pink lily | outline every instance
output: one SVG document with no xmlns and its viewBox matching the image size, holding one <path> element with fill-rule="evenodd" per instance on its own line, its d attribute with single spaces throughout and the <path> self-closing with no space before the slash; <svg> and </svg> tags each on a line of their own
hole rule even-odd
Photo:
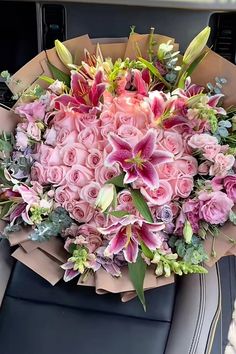
<svg viewBox="0 0 236 354">
<path fill-rule="evenodd" d="M 108 164 L 112 165 L 115 163 L 119 163 L 122 168 L 126 173 L 124 179 L 124 183 L 130 183 L 135 181 L 138 177 L 142 179 L 145 184 L 152 189 L 154 188 L 158 188 L 159 184 L 159 179 L 158 174 L 154 166 L 163 163 L 167 162 L 172 161 L 172 154 L 164 151 L 159 150 L 155 150 L 156 146 L 156 142 L 157 132 L 152 129 L 133 147 L 126 141 L 113 133 L 110 133 L 108 139 L 114 150 L 108 155 L 106 160 Z"/>
<path fill-rule="evenodd" d="M 97 107 L 99 103 L 100 98 L 105 90 L 105 85 L 102 81 L 103 79 L 102 72 L 98 71 L 93 82 L 92 86 L 89 85 L 88 80 L 84 78 L 82 74 L 72 70 L 71 79 L 71 95 L 66 94 L 62 95 L 54 100 L 56 109 L 61 109 L 61 106 L 68 107 L 75 111 L 82 113 L 88 113 L 92 107 Z"/>
<path fill-rule="evenodd" d="M 127 262 L 131 263 L 136 261 L 138 253 L 139 245 L 143 243 L 151 250 L 161 247 L 162 239 L 158 233 L 161 230 L 165 227 L 163 223 L 150 223 L 140 218 L 133 216 L 126 216 L 119 219 L 117 222 L 106 228 L 100 228 L 99 231 L 104 235 L 111 235 L 112 237 L 104 253 L 105 256 L 110 256 L 114 254 L 117 254 L 122 251 Z"/>
</svg>

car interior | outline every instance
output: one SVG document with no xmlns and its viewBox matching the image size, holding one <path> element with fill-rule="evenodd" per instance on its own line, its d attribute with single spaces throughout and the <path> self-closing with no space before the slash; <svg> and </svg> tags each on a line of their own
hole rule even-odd
<svg viewBox="0 0 236 354">
<path fill-rule="evenodd" d="M 194 275 L 176 279 L 175 283 L 147 291 L 148 312 L 144 312 L 137 299 L 122 304 L 119 294 L 96 295 L 89 287 L 77 287 L 75 282 L 65 283 L 61 282 L 53 287 L 32 271 L 11 257 L 13 249 L 9 247 L 7 240 L 1 239 L 0 244 L 0 354 L 68 354 L 71 349 L 73 353 L 88 354 L 165 354 L 223 354 L 228 341 L 228 331 L 231 320 L 236 292 L 236 259 L 232 256 L 225 257 L 205 275 Z M 182 53 L 189 42 L 201 29 L 208 25 L 213 29 L 208 45 L 217 53 L 231 62 L 236 64 L 236 1 L 190 1 L 126 0 L 68 1 L 51 1 L 0 1 L 0 72 L 7 69 L 12 75 L 38 53 L 53 47 L 55 38 L 62 41 L 85 34 L 93 38 L 128 38 L 131 26 L 135 24 L 137 33 L 148 33 L 152 25 L 158 33 L 176 38 Z M 14 103 L 11 92 L 0 78 L 0 103 L 11 107 Z"/>
</svg>

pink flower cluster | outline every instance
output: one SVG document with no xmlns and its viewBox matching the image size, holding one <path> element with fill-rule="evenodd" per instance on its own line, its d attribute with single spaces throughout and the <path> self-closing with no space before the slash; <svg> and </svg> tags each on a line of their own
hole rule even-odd
<svg viewBox="0 0 236 354">
<path fill-rule="evenodd" d="M 227 145 L 221 145 L 215 136 L 211 135 L 209 122 L 204 118 L 207 112 L 224 115 L 225 111 L 217 107 L 220 97 L 197 96 L 204 89 L 187 81 L 185 90 L 177 90 L 172 94 L 159 91 L 148 92 L 148 78 L 138 70 L 133 70 L 132 75 L 125 76 L 118 82 L 115 96 L 106 89 L 106 80 L 99 70 L 89 85 L 82 75 L 72 71 L 71 90 L 70 94 L 58 94 L 49 90 L 47 94 L 50 98 L 46 104 L 43 100 L 21 106 L 16 110 L 25 120 L 18 124 L 16 135 L 16 145 L 20 151 L 25 151 L 30 140 L 34 142 L 32 154 L 34 161 L 31 171 L 31 180 L 52 188 L 54 207 L 61 206 L 66 209 L 77 225 L 66 232 L 74 241 L 67 241 L 76 245 L 82 242 L 90 252 L 86 264 L 95 259 L 91 254 L 96 254 L 101 260 L 101 249 L 104 249 L 105 264 L 115 255 L 122 254 L 127 262 L 136 262 L 139 246 L 143 243 L 153 251 L 157 248 L 169 251 L 164 234 L 183 234 L 183 228 L 186 220 L 190 222 L 193 232 L 198 233 L 201 221 L 217 225 L 227 221 L 231 210 L 236 200 L 236 176 L 233 169 L 235 160 Z M 118 193 L 116 211 L 123 211 L 129 214 L 120 219 L 113 215 L 102 213 L 95 207 L 99 192 L 106 182 L 124 172 L 124 183 L 135 189 L 139 189 L 151 212 L 153 219 L 153 224 L 146 222 L 135 207 L 129 189 L 126 188 Z M 125 89 L 133 84 L 133 91 Z M 71 261 L 66 269 L 71 272 Z M 201 184 L 196 183 L 200 177 Z M 190 101 L 195 96 L 196 100 Z"/>
</svg>

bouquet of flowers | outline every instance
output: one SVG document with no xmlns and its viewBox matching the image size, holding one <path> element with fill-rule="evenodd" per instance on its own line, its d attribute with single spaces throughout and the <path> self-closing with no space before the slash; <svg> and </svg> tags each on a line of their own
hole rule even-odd
<svg viewBox="0 0 236 354">
<path fill-rule="evenodd" d="M 104 55 L 106 45 L 97 45 L 95 51 L 82 50 L 73 57 L 66 43 L 55 42 L 56 61 L 50 60 L 50 50 L 44 58 L 45 73 L 31 86 L 21 73 L 21 81 L 6 71 L 2 73 L 18 100 L 13 109 L 14 113 L 1 110 L 3 121 L 7 114 L 14 115 L 15 128 L 7 132 L 3 123 L 0 139 L 1 152 L 0 185 L 0 217 L 5 223 L 1 236 L 21 245 L 14 256 L 33 268 L 32 262 L 39 262 L 36 268 L 40 268 L 40 257 L 34 257 L 34 251 L 41 248 L 43 263 L 46 251 L 54 259 L 60 279 L 63 269 L 65 282 L 77 277 L 80 283 L 85 283 L 101 271 L 118 282 L 125 274 L 145 307 L 144 288 L 153 287 L 145 284 L 145 273 L 152 273 L 152 278 L 170 278 L 172 274 L 207 273 L 204 263 L 217 260 L 216 247 L 220 232 L 227 246 L 224 253 L 235 246 L 232 231 L 236 222 L 236 215 L 233 210 L 236 199 L 236 176 L 235 172 L 236 140 L 236 109 L 232 106 L 223 108 L 224 92 L 228 78 L 220 77 L 204 86 L 191 81 L 192 75 L 211 53 L 206 47 L 210 31 L 208 26 L 192 41 L 182 58 L 173 40 L 164 41 L 151 30 L 144 47 L 140 47 L 133 28 L 128 44 L 112 44 L 123 48 L 132 46 L 130 56 L 112 58 Z M 232 229 L 230 233 L 223 232 L 221 228 L 224 224 Z M 42 275 L 48 277 L 50 266 Z M 61 65 L 56 65 L 60 58 Z"/>
</svg>

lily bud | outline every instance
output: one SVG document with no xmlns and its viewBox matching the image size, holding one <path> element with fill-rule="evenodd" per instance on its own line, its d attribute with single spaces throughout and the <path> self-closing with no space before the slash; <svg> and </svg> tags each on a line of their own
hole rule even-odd
<svg viewBox="0 0 236 354">
<path fill-rule="evenodd" d="M 190 243 L 192 239 L 193 233 L 192 227 L 189 221 L 187 220 L 186 219 L 183 230 L 183 234 L 185 241 L 185 242 L 189 244 Z"/>
<path fill-rule="evenodd" d="M 61 61 L 65 66 L 69 66 L 69 65 L 73 64 L 73 59 L 71 54 L 68 49 L 67 49 L 63 43 L 58 40 L 55 40 L 55 47 L 57 54 Z"/>
<path fill-rule="evenodd" d="M 95 203 L 95 207 L 99 208 L 101 211 L 102 212 L 103 212 L 112 204 L 114 199 L 116 195 L 116 190 L 114 185 L 112 184 L 105 184 L 100 190 L 97 198 Z"/>
<path fill-rule="evenodd" d="M 183 62 L 185 65 L 189 65 L 199 56 L 206 45 L 210 35 L 211 29 L 208 25 L 207 27 L 202 30 L 191 42 L 185 52 L 183 58 Z"/>
</svg>

